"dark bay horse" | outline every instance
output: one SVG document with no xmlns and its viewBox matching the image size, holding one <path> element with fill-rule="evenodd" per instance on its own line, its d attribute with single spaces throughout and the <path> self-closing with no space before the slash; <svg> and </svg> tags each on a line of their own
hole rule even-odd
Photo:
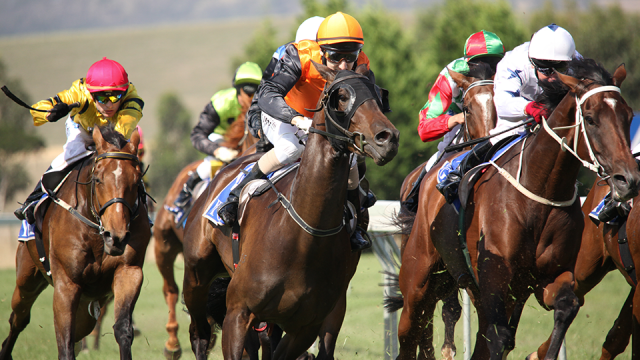
<svg viewBox="0 0 640 360">
<path fill-rule="evenodd" d="M 619 67 L 612 77 L 592 60 L 585 59 L 571 63 L 576 77 L 559 74 L 559 79 L 569 90 L 556 107 L 544 128 L 507 151 L 480 175 L 462 209 L 464 218 L 460 229 L 458 216 L 451 206 L 442 206 L 445 199 L 434 191 L 436 177 L 429 173 L 423 185 L 415 221 L 407 222 L 411 231 L 404 250 L 401 267 L 399 281 L 404 303 L 399 329 L 400 359 L 415 359 L 422 329 L 432 318 L 436 302 L 451 293 L 458 285 L 456 281 L 468 268 L 455 262 L 457 258 L 436 249 L 447 248 L 443 242 L 456 240 L 460 233 L 470 254 L 472 272 L 469 277 L 478 281 L 469 285 L 479 318 L 479 330 L 474 352 L 474 359 L 502 359 L 515 345 L 515 333 L 523 305 L 532 292 L 544 308 L 554 309 L 554 328 L 549 341 L 538 349 L 536 356 L 547 359 L 556 357 L 567 329 L 579 309 L 578 299 L 573 292 L 574 282 L 573 271 L 579 248 L 584 222 L 579 203 L 575 198 L 575 183 L 580 165 L 585 163 L 604 176 L 610 173 L 618 201 L 637 196 L 640 174 L 629 149 L 629 128 L 632 112 L 619 93 L 619 87 L 626 76 L 624 66 Z M 433 358 L 432 354 L 421 352 L 419 358 Z"/>
<path fill-rule="evenodd" d="M 257 155 L 241 158 L 222 170 L 195 204 L 186 224 L 184 240 L 185 273 L 184 284 L 184 298 L 192 320 L 190 330 L 192 347 L 197 359 L 205 359 L 211 330 L 207 317 L 205 302 L 211 281 L 220 276 L 231 276 L 228 286 L 222 288 L 222 299 L 226 294 L 226 309 L 218 309 L 222 314 L 226 313 L 222 327 L 222 348 L 225 359 L 240 359 L 248 332 L 261 321 L 278 324 L 286 333 L 275 349 L 274 359 L 296 359 L 321 335 L 319 358 L 333 358 L 333 349 L 346 309 L 346 290 L 360 255 L 350 251 L 349 235 L 343 225 L 343 212 L 346 196 L 351 152 L 371 157 L 377 165 L 383 165 L 393 159 L 398 150 L 399 133 L 380 110 L 373 85 L 366 76 L 366 66 L 360 66 L 355 73 L 350 71 L 333 72 L 327 66 L 313 64 L 327 82 L 313 124 L 298 170 L 275 184 L 280 196 L 271 191 L 253 199 L 245 206 L 240 235 L 239 264 L 235 268 L 232 253 L 232 240 L 227 231 L 213 226 L 202 215 L 207 204 L 248 164 L 257 160 Z M 305 230 L 278 201 L 283 197 L 290 202 L 289 210 L 304 220 Z M 351 109 L 352 117 L 337 116 L 328 114 L 347 114 Z"/>
<path fill-rule="evenodd" d="M 463 112 L 466 120 L 460 131 L 462 135 L 462 142 L 488 136 L 490 130 L 494 128 L 497 120 L 497 116 L 493 102 L 493 78 L 496 72 L 483 62 L 476 64 L 470 64 L 470 72 L 466 75 L 449 70 L 450 76 L 462 90 L 463 96 Z M 452 360 L 456 353 L 456 349 L 454 336 L 455 326 L 461 315 L 461 310 L 457 292 L 453 293 L 443 300 L 442 315 L 445 326 L 444 341 L 441 351 L 444 360 Z M 420 176 L 427 163 L 425 162 L 409 173 L 403 182 L 400 191 L 400 201 L 404 202 Z M 422 351 L 429 353 L 434 353 L 432 341 L 433 331 L 433 323 L 429 321 L 422 335 L 421 347 L 425 347 Z M 398 214 L 398 218 L 412 217 L 416 214 L 405 205 L 401 207 Z M 396 311 L 402 306 L 402 302 L 389 304 L 390 311 Z M 401 247 L 403 250 L 410 233 L 402 234 L 402 243 Z"/>
<path fill-rule="evenodd" d="M 19 334 L 30 322 L 30 310 L 38 295 L 50 284 L 54 287 L 53 306 L 58 355 L 59 359 L 75 359 L 74 345 L 91 332 L 96 322 L 97 314 L 90 314 L 87 309 L 100 308 L 112 295 L 115 299 L 115 314 L 114 335 L 120 347 L 120 359 L 132 359 L 131 346 L 133 338 L 132 313 L 140 291 L 143 279 L 142 267 L 151 232 L 146 206 L 146 193 L 142 184 L 142 175 L 137 156 L 139 137 L 136 130 L 128 143 L 121 134 L 110 128 L 103 129 L 93 128 L 93 138 L 96 148 L 96 154 L 83 162 L 81 167 L 73 170 L 58 192 L 57 197 L 74 208 L 81 217 L 76 216 L 58 204 L 50 204 L 42 220 L 38 218 L 38 228 L 42 230 L 45 253 L 50 264 L 51 276 L 47 276 L 45 268 L 39 258 L 35 240 L 19 243 L 16 256 L 16 286 L 12 300 L 12 313 L 9 320 L 11 327 L 7 339 L 3 342 L 0 359 L 10 359 L 12 350 Z"/>
<path fill-rule="evenodd" d="M 175 222 L 175 215 L 167 210 L 164 206 L 172 206 L 190 175 L 203 162 L 199 160 L 188 165 L 180 171 L 159 208 L 154 228 L 154 249 L 156 264 L 163 278 L 163 294 L 169 310 L 169 316 L 166 327 L 169 337 L 165 344 L 164 354 L 167 359 L 176 359 L 180 358 L 182 351 L 177 335 L 178 331 L 178 323 L 176 317 L 176 305 L 179 299 L 179 288 L 175 280 L 174 265 L 176 258 L 183 250 L 182 242 L 184 229 Z M 246 111 L 243 111 L 227 130 L 224 142 L 220 145 L 248 154 L 254 152 L 256 139 L 247 132 L 245 118 Z"/>
</svg>

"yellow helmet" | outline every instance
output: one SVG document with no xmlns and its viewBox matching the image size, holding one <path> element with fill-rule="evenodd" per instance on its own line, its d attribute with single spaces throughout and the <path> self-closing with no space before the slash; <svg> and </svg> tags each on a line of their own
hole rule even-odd
<svg viewBox="0 0 640 360">
<path fill-rule="evenodd" d="M 323 48 L 338 51 L 352 51 L 359 50 L 364 44 L 363 32 L 361 26 L 355 18 L 342 12 L 338 12 L 325 18 L 318 29 L 317 38 L 318 44 Z"/>
</svg>

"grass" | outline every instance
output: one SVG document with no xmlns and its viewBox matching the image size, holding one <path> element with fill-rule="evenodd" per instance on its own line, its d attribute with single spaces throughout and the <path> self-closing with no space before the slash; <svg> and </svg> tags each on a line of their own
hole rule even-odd
<svg viewBox="0 0 640 360">
<path fill-rule="evenodd" d="M 347 315 L 337 343 L 336 359 L 383 359 L 383 316 L 380 266 L 374 255 L 369 253 L 363 256 L 353 281 L 348 301 Z M 618 272 L 612 272 L 587 296 L 585 305 L 580 311 L 567 335 L 567 354 L 570 359 L 598 359 L 600 355 L 600 346 L 628 293 L 628 287 Z M 160 359 L 166 337 L 165 326 L 167 309 L 161 294 L 161 278 L 153 262 L 145 265 L 145 281 L 133 316 L 143 335 L 134 340 L 133 353 L 136 359 Z M 56 347 L 51 306 L 53 290 L 48 287 L 35 303 L 32 313 L 31 323 L 19 338 L 13 354 L 15 359 L 50 359 L 55 357 Z M 545 311 L 534 301 L 530 299 L 524 311 L 517 338 L 516 348 L 509 357 L 520 360 L 536 349 L 550 335 L 553 324 L 553 313 Z M 11 311 L 10 302 L 15 282 L 14 270 L 0 270 L 0 339 L 4 339 L 9 331 L 7 321 Z M 118 357 L 118 348 L 113 336 L 113 309 L 109 308 L 102 330 L 101 350 L 81 354 L 78 359 L 113 359 Z M 190 317 L 180 310 L 177 316 L 180 324 L 179 338 L 183 349 L 183 359 L 193 359 L 187 332 Z M 435 322 L 434 344 L 437 350 L 442 345 L 444 333 L 438 307 Z M 463 344 L 462 339 L 462 323 L 456 328 L 456 339 L 458 347 L 457 359 L 462 359 Z M 218 344 L 209 358 L 222 359 Z M 178 279 L 182 277 L 182 262 L 178 261 L 176 265 Z M 620 358 L 630 358 L 630 348 Z M 476 328 L 474 311 L 472 327 L 474 333 Z"/>
</svg>

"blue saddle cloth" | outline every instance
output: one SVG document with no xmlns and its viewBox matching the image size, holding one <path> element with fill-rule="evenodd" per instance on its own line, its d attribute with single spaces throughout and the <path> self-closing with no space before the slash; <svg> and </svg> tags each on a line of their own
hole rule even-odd
<svg viewBox="0 0 640 360">
<path fill-rule="evenodd" d="M 18 241 L 29 241 L 35 239 L 35 224 L 30 224 L 25 220 L 21 220 L 21 227 L 19 231 Z M 34 210 L 34 214 L 37 213 L 37 207 L 44 202 L 48 198 L 48 194 L 44 193 L 40 199 L 35 203 L 31 205 L 36 207 Z"/>
</svg>

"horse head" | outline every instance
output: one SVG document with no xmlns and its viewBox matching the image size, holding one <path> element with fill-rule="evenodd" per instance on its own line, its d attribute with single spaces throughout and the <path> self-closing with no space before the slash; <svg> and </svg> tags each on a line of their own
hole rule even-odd
<svg viewBox="0 0 640 360">
<path fill-rule="evenodd" d="M 613 198 L 618 201 L 626 201 L 638 195 L 638 185 L 640 181 L 640 175 L 637 164 L 630 151 L 630 128 L 633 112 L 621 95 L 619 87 L 627 75 L 624 65 L 620 65 L 612 76 L 592 59 L 583 59 L 572 62 L 571 70 L 573 76 L 569 75 L 558 74 L 560 81 L 568 87 L 575 96 L 576 112 L 576 119 L 575 132 L 581 131 L 579 135 L 574 137 L 575 147 L 580 158 L 590 158 L 592 162 L 589 167 L 598 172 L 599 176 L 610 182 Z M 578 137 L 585 140 L 578 143 Z"/>
<path fill-rule="evenodd" d="M 381 111 L 381 100 L 374 85 L 367 76 L 369 72 L 365 64 L 358 66 L 355 72 L 347 70 L 335 71 L 326 66 L 313 62 L 314 66 L 326 81 L 325 86 L 317 112 L 324 108 L 325 127 L 328 133 L 336 136 L 330 136 L 329 140 L 334 148 L 340 152 L 348 151 L 371 157 L 377 165 L 384 165 L 393 159 L 398 152 L 399 140 L 399 132 Z M 319 125 L 317 115 L 314 119 L 314 126 Z"/>
<path fill-rule="evenodd" d="M 470 63 L 468 73 L 464 74 L 448 69 L 449 74 L 453 80 L 462 90 L 462 98 L 463 104 L 462 113 L 464 114 L 465 120 L 463 133 L 465 137 L 465 141 L 475 139 L 489 135 L 489 131 L 495 127 L 497 120 L 497 113 L 493 101 L 493 79 L 495 72 L 488 64 L 482 63 Z"/>
<path fill-rule="evenodd" d="M 96 127 L 93 131 L 93 139 L 95 143 L 97 152 L 91 178 L 91 191 L 92 211 L 99 222 L 104 242 L 105 253 L 114 256 L 122 255 L 131 236 L 129 228 L 130 223 L 138 214 L 141 203 L 139 187 L 142 179 L 142 174 L 137 154 L 137 150 L 140 139 L 137 129 L 133 134 L 129 142 L 119 133 L 110 127 L 100 129 Z"/>
</svg>

